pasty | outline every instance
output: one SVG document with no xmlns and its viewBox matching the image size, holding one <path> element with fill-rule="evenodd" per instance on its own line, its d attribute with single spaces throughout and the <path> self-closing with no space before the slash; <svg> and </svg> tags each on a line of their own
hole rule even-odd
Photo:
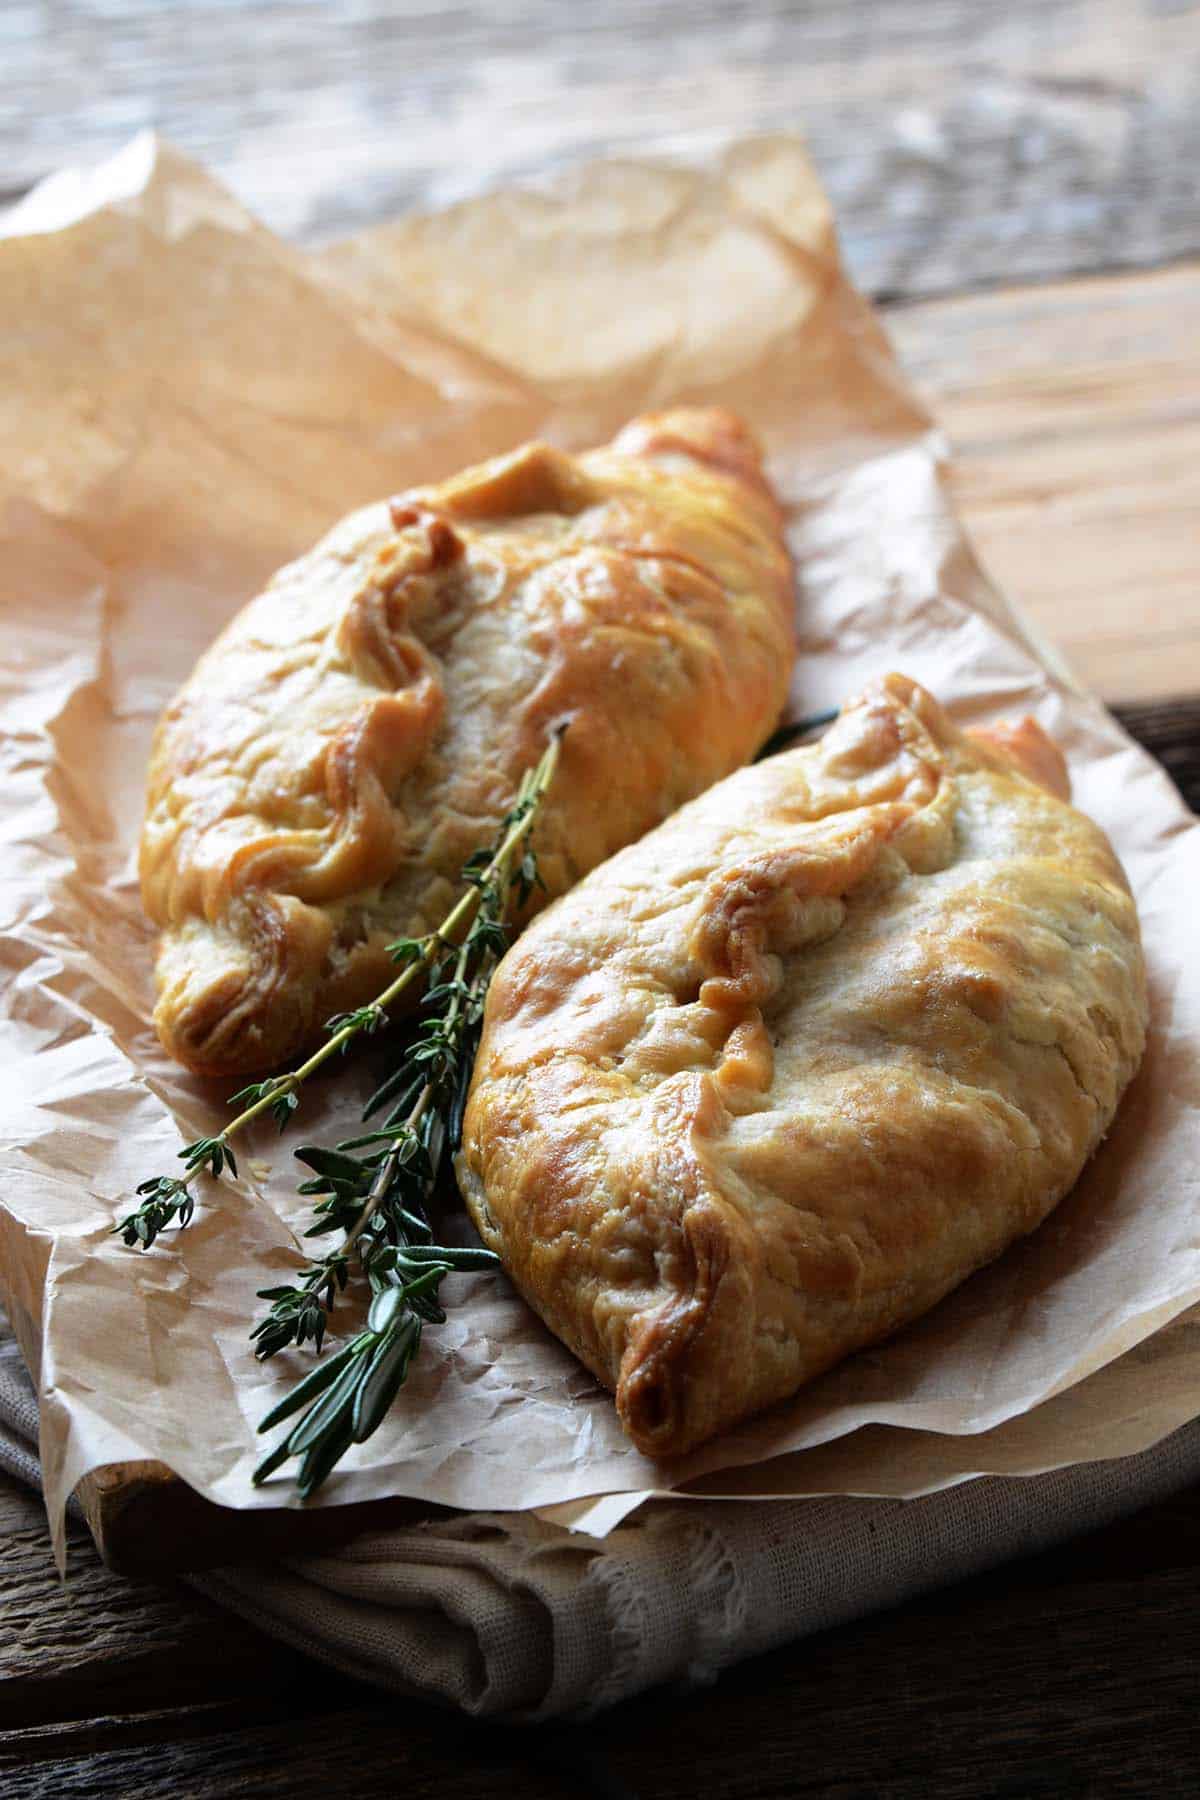
<svg viewBox="0 0 1200 1800">
<path fill-rule="evenodd" d="M 1070 1188 L 1107 1128 L 1142 1054 L 1147 1004 L 1137 917 L 1122 871 L 1102 831 L 1068 804 L 1062 757 L 1035 724 L 964 736 L 916 683 L 891 674 L 849 706 L 819 744 L 784 753 L 732 775 L 600 868 L 532 923 L 494 975 L 459 1157 L 460 1184 L 481 1235 L 551 1329 L 613 1390 L 625 1430 L 651 1456 L 680 1454 L 915 1318 L 1043 1219 Z"/>
<path fill-rule="evenodd" d="M 610 446 L 577 457 L 537 442 L 443 482 L 352 514 L 246 607 L 203 658 L 160 722 L 154 744 L 140 862 L 144 905 L 162 929 L 155 1022 L 166 1049 L 199 1073 L 244 1073 L 278 1064 L 303 1046 L 331 1013 L 369 1000 L 392 974 L 386 944 L 434 928 L 460 890 L 460 865 L 492 835 L 556 721 L 570 722 L 558 773 L 535 835 L 542 878 L 554 894 L 745 760 L 769 733 L 785 697 L 792 659 L 792 578 L 779 515 L 750 436 L 727 412 L 695 409 L 635 420 Z"/>
</svg>

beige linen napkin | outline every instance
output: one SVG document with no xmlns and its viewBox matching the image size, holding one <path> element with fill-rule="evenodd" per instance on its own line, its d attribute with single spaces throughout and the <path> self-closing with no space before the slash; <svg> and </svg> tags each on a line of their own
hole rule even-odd
<svg viewBox="0 0 1200 1800">
<path fill-rule="evenodd" d="M 649 1504 L 602 1540 L 568 1532 L 527 1513 L 457 1515 L 403 1530 L 364 1535 L 329 1555 L 192 1576 L 192 1585 L 278 1639 L 377 1686 L 459 1708 L 474 1716 L 529 1722 L 595 1712 L 660 1683 L 693 1685 L 748 1656 L 883 1608 L 1120 1517 L 1200 1478 L 1200 1420 L 1138 1455 L 1073 1466 L 1030 1479 L 979 1479 L 910 1502 L 837 1497 L 758 1504 L 733 1501 Z M 36 1486 L 37 1400 L 12 1341 L 0 1344 L 0 1466 Z"/>
</svg>

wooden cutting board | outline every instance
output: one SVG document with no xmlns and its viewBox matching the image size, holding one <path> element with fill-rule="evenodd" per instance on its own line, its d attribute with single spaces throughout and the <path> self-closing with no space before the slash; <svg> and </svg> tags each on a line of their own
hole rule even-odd
<svg viewBox="0 0 1200 1800">
<path fill-rule="evenodd" d="M 195 1492 L 159 1462 L 141 1461 L 107 1466 L 84 1478 L 76 1492 L 101 1558 L 114 1572 L 137 1577 L 158 1577 L 230 1565 L 326 1551 L 362 1532 L 396 1528 L 426 1519 L 443 1510 L 412 1500 L 383 1500 L 305 1510 L 277 1508 L 241 1512 L 219 1506 Z"/>
<path fill-rule="evenodd" d="M 949 436 L 955 453 L 954 489 L 969 533 L 994 578 L 1018 600 L 1044 635 L 1064 649 L 1080 676 L 1120 706 L 1130 725 L 1156 747 L 1173 744 L 1174 709 L 1145 704 L 1200 692 L 1200 380 L 1195 322 L 1200 315 L 1200 263 L 1144 274 L 994 291 L 892 309 L 886 319 L 904 362 Z M 111 1568 L 131 1575 L 156 1575 L 326 1549 L 363 1530 L 411 1522 L 433 1511 L 425 1504 L 397 1499 L 318 1509 L 236 1512 L 203 1499 L 158 1462 L 142 1461 L 102 1467 L 82 1482 L 77 1493 L 101 1555 Z M 36 1348 L 36 1329 L 18 1316 L 12 1321 L 28 1360 Z M 1182 709 L 1195 724 L 1196 706 Z"/>
</svg>

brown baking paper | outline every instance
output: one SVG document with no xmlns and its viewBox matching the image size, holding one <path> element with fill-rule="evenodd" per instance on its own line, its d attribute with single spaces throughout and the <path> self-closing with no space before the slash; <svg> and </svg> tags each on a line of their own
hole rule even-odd
<svg viewBox="0 0 1200 1800">
<path fill-rule="evenodd" d="M 700 1479 L 705 1492 L 914 1492 L 994 1468 L 1018 1473 L 1141 1448 L 1200 1410 L 1200 1332 L 1177 1326 L 1148 1354 L 1105 1368 L 1200 1298 L 1198 1068 L 1200 961 L 1193 952 L 1200 832 L 1164 774 L 1032 641 L 977 568 L 945 498 L 939 438 L 899 375 L 880 327 L 840 271 L 828 207 L 797 143 L 779 139 L 735 146 L 708 170 L 613 163 L 406 222 L 312 256 L 274 240 L 198 167 L 144 137 L 96 172 L 56 177 L 14 211 L 0 240 L 0 547 L 4 961 L 0 1250 L 4 1294 L 41 1380 L 43 1459 L 52 1521 L 85 1471 L 131 1458 L 159 1458 L 210 1499 L 236 1508 L 279 1504 L 293 1493 L 285 1475 L 255 1491 L 256 1423 L 295 1378 L 302 1356 L 256 1365 L 247 1336 L 259 1289 L 294 1269 L 305 1211 L 290 1156 L 269 1131 L 239 1153 L 243 1179 L 207 1187 L 194 1225 L 140 1256 L 109 1235 L 139 1180 L 172 1167 L 178 1143 L 220 1126 L 225 1092 L 186 1076 L 162 1057 L 150 1026 L 153 939 L 139 905 L 133 861 L 149 738 L 158 711 L 218 628 L 269 574 L 349 508 L 540 434 L 570 446 L 601 440 L 634 412 L 679 401 L 722 401 L 740 410 L 766 442 L 797 558 L 799 646 L 792 716 L 832 707 L 871 675 L 895 666 L 926 682 L 964 720 L 1032 710 L 1066 748 L 1079 801 L 1112 833 L 1140 902 L 1151 974 L 1154 1025 L 1145 1065 L 1100 1156 L 1045 1228 L 892 1343 L 855 1359 L 784 1407 L 669 1469 L 650 1464 L 623 1439 L 609 1399 L 497 1277 L 458 1278 L 449 1323 L 427 1334 L 418 1367 L 383 1430 L 345 1461 L 314 1505 L 400 1494 L 466 1508 L 544 1508 L 600 1531 L 641 1494 Z M 352 1122 L 352 1072 L 305 1101 L 304 1138 Z"/>
</svg>

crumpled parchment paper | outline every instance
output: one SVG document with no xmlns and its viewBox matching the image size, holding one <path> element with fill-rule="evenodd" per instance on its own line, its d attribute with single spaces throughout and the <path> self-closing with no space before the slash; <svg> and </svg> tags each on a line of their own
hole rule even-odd
<svg viewBox="0 0 1200 1800">
<path fill-rule="evenodd" d="M 0 670 L 3 992 L 0 1014 L 0 1289 L 40 1375 L 43 1461 L 52 1522 L 80 1477 L 101 1464 L 156 1457 L 217 1503 L 248 1508 L 287 1500 L 286 1477 L 253 1490 L 257 1421 L 294 1378 L 299 1358 L 256 1365 L 247 1336 L 259 1289 L 295 1266 L 304 1210 L 289 1153 L 269 1129 L 239 1158 L 244 1180 L 206 1188 L 195 1224 L 140 1257 L 109 1235 L 139 1179 L 172 1167 L 178 1144 L 220 1124 L 225 1093 L 170 1066 L 150 1029 L 153 945 L 133 872 L 146 754 L 156 714 L 217 630 L 272 572 L 350 508 L 540 434 L 572 447 L 603 439 L 635 412 L 679 402 L 727 402 L 764 438 L 797 558 L 800 652 L 791 699 L 794 718 L 835 705 L 870 675 L 895 666 L 927 683 L 965 721 L 1032 710 L 1065 747 L 1079 801 L 1112 835 L 1139 897 L 1150 969 L 1154 1025 L 1145 1064 L 1102 1151 L 1045 1228 L 889 1345 L 859 1356 L 781 1408 L 668 1469 L 647 1463 L 621 1435 L 609 1399 L 498 1278 L 466 1277 L 383 1430 L 345 1461 L 312 1505 L 399 1494 L 466 1508 L 533 1509 L 603 1532 L 645 1494 L 691 1482 L 707 1493 L 917 1493 L 991 1469 L 1023 1473 L 1142 1448 L 1200 1410 L 1200 1331 L 1177 1328 L 1103 1372 L 1200 1298 L 1200 960 L 1193 951 L 1200 831 L 1164 774 L 1027 634 L 975 565 L 942 488 L 942 442 L 896 368 L 881 328 L 841 272 L 828 206 L 797 142 L 782 138 L 738 144 L 707 168 L 604 163 L 305 255 L 270 236 L 203 170 L 148 136 L 97 170 L 53 178 L 0 222 Z M 305 1138 L 352 1116 L 354 1080 L 319 1087 L 303 1108 Z"/>
</svg>

